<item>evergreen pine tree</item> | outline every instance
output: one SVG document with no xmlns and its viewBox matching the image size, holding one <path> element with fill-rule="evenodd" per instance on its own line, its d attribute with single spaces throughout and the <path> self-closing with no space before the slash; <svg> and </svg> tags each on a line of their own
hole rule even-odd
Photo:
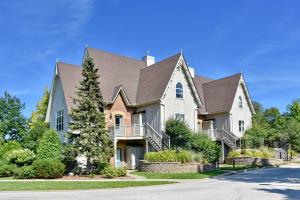
<svg viewBox="0 0 300 200">
<path fill-rule="evenodd" d="M 114 152 L 112 142 L 109 136 L 105 121 L 105 116 L 103 112 L 105 104 L 100 90 L 99 85 L 98 79 L 99 77 L 97 73 L 98 69 L 96 68 L 92 58 L 87 56 L 83 64 L 82 75 L 84 80 L 80 81 L 80 86 L 77 88 L 76 95 L 73 99 L 75 103 L 75 108 L 72 109 L 71 115 L 72 119 L 69 125 L 70 130 L 69 137 L 71 143 L 73 147 L 77 149 L 79 153 L 85 155 L 87 159 L 87 172 L 90 172 L 91 162 L 93 160 L 99 160 L 101 162 L 108 163 Z"/>
</svg>

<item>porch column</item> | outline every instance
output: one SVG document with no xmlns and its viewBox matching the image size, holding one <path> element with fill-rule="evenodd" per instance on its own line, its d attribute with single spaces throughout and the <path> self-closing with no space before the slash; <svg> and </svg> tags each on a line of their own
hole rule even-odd
<svg viewBox="0 0 300 200">
<path fill-rule="evenodd" d="M 149 146 L 147 139 L 145 139 L 145 153 L 148 153 L 148 148 L 149 150 L 148 146 L 149 148 L 148 144 Z"/>
<path fill-rule="evenodd" d="M 223 138 L 221 142 L 222 148 L 222 163 L 224 163 L 225 159 L 225 150 Z"/>
<path fill-rule="evenodd" d="M 114 144 L 113 142 L 114 152 L 114 166 L 116 166 L 116 165 L 117 159 L 116 161 L 117 157 L 117 140 L 118 139 L 114 138 Z"/>
</svg>

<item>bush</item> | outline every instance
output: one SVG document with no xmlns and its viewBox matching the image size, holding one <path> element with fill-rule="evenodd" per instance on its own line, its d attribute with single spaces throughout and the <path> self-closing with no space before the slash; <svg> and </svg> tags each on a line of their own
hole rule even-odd
<svg viewBox="0 0 300 200">
<path fill-rule="evenodd" d="M 170 136 L 171 147 L 182 147 L 184 148 L 187 144 L 192 133 L 192 131 L 191 131 L 186 123 L 182 121 L 174 119 L 170 119 L 166 121 L 166 129 L 165 127 L 166 134 Z"/>
<path fill-rule="evenodd" d="M 118 167 L 120 168 L 116 168 L 117 172 L 117 176 L 120 177 L 126 176 L 127 175 L 127 171 L 125 167 Z"/>
<path fill-rule="evenodd" d="M 16 149 L 18 150 L 13 150 L 7 153 L 6 160 L 9 162 L 13 164 L 17 164 L 19 166 L 30 165 L 36 157 L 34 153 L 28 149 Z"/>
<path fill-rule="evenodd" d="M 266 148 L 268 147 L 262 147 L 264 148 L 256 149 L 246 149 L 230 151 L 227 156 L 228 157 L 230 158 L 242 156 L 254 157 L 265 158 L 274 158 L 275 156 L 274 150 L 270 149 Z"/>
<path fill-rule="evenodd" d="M 34 161 L 32 165 L 34 170 L 36 171 L 36 174 L 37 178 L 48 178 L 46 179 L 53 178 L 59 178 L 63 176 L 64 175 L 65 167 L 63 163 L 60 160 L 56 159 L 39 159 L 35 161 Z"/>
<path fill-rule="evenodd" d="M 2 162 L 0 164 L 0 177 L 9 177 L 13 175 L 15 170 L 16 170 L 17 166 L 13 164 L 9 164 Z"/>
<path fill-rule="evenodd" d="M 193 162 L 206 164 L 207 162 L 207 161 L 204 157 L 204 156 L 201 152 L 197 152 L 191 151 L 190 154 L 191 152 L 192 160 Z"/>
<path fill-rule="evenodd" d="M 106 167 L 101 171 L 102 176 L 105 178 L 113 178 L 118 177 L 118 172 L 115 167 L 114 167 L 110 165 Z"/>
<path fill-rule="evenodd" d="M 9 141 L 7 142 L 2 143 L 4 144 L 0 144 L 0 159 L 1 159 L 5 158 L 7 153 L 13 150 L 17 150 L 22 148 L 20 144 L 16 141 Z"/>
<path fill-rule="evenodd" d="M 213 141 L 206 135 L 201 133 L 197 133 L 199 134 L 193 134 L 190 138 L 189 145 L 188 143 L 188 148 L 196 152 L 200 152 L 202 153 L 205 160 L 209 163 L 213 163 L 218 161 L 221 155 L 221 150 L 218 144 L 217 144 Z"/>
<path fill-rule="evenodd" d="M 32 166 L 22 166 L 24 167 L 16 168 L 14 172 L 14 177 L 20 179 L 31 179 L 36 178 L 36 172 L 33 168 Z"/>
<path fill-rule="evenodd" d="M 190 152 L 183 150 L 175 151 L 177 150 L 163 150 L 165 151 L 154 152 L 150 152 L 145 154 L 144 159 L 150 162 L 179 162 L 184 163 L 193 161 L 192 160 L 192 156 Z"/>
<path fill-rule="evenodd" d="M 230 151 L 227 155 L 228 158 L 240 157 L 241 155 L 241 151 L 239 150 L 234 150 Z"/>
<path fill-rule="evenodd" d="M 60 160 L 61 158 L 62 147 L 61 143 L 57 134 L 54 130 L 50 129 L 46 130 L 48 131 L 45 131 L 42 137 L 37 149 L 37 155 L 39 159 L 56 159 Z"/>
</svg>

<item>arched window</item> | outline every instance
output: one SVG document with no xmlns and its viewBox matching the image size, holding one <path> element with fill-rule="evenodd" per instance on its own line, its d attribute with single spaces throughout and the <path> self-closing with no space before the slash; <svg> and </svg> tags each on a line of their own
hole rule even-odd
<svg viewBox="0 0 300 200">
<path fill-rule="evenodd" d="M 243 108 L 243 100 L 241 96 L 240 95 L 238 99 L 239 103 L 239 108 Z"/>
<path fill-rule="evenodd" d="M 181 83 L 179 81 L 176 85 L 176 98 L 178 98 L 182 99 L 183 97 L 183 88 Z"/>
</svg>

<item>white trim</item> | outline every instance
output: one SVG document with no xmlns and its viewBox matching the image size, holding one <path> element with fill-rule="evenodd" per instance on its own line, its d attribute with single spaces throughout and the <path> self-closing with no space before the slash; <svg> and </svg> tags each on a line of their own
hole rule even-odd
<svg viewBox="0 0 300 200">
<path fill-rule="evenodd" d="M 49 123 L 50 121 L 51 109 L 52 109 L 53 93 L 54 85 L 56 84 L 58 75 L 58 63 L 56 62 L 53 76 L 51 84 L 51 88 L 50 92 L 49 99 L 47 107 L 46 117 L 45 118 L 45 122 Z"/>
<path fill-rule="evenodd" d="M 179 67 L 183 66 L 184 68 L 183 70 L 189 86 L 192 91 L 192 95 L 193 95 L 196 101 L 196 103 L 198 107 L 199 108 L 203 106 L 203 102 L 201 100 L 197 91 L 191 75 L 188 68 L 184 58 L 182 54 L 181 54 L 179 59 L 178 60 L 176 65 L 173 70 L 172 74 L 164 91 L 160 99 L 161 100 L 163 99 L 166 94 L 166 93 L 170 86 L 171 80 L 173 79 L 175 72 L 176 68 Z"/>
<path fill-rule="evenodd" d="M 129 100 L 123 88 L 123 86 L 121 86 L 115 95 L 111 103 L 113 104 L 116 100 L 119 94 L 120 93 L 123 97 L 125 100 L 125 102 L 126 106 L 130 106 Z"/>
</svg>

